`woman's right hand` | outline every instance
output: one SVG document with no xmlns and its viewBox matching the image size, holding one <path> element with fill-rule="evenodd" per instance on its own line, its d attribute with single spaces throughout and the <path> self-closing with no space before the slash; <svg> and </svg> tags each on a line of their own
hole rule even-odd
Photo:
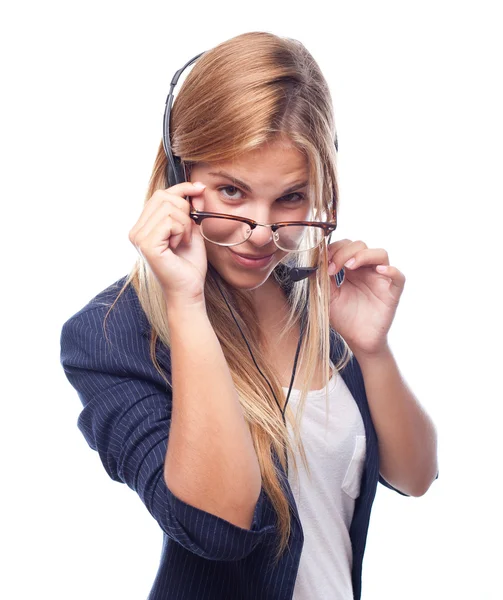
<svg viewBox="0 0 503 600">
<path fill-rule="evenodd" d="M 184 182 L 163 190 L 157 190 L 146 203 L 139 219 L 129 233 L 129 239 L 147 262 L 162 288 L 168 304 L 184 305 L 197 303 L 204 300 L 204 285 L 207 269 L 207 259 L 204 239 L 200 233 L 199 228 L 189 216 L 191 208 L 184 196 L 199 196 L 204 190 L 204 184 Z M 202 205 L 197 207 L 202 210 Z"/>
</svg>

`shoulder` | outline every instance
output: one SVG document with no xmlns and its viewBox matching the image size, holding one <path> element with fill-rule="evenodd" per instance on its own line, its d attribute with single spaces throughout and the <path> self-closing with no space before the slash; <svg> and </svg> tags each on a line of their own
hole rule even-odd
<svg viewBox="0 0 503 600">
<path fill-rule="evenodd" d="M 116 332 L 125 331 L 139 335 L 144 335 L 148 334 L 150 327 L 146 316 L 142 308 L 134 286 L 130 284 L 121 292 L 128 276 L 124 276 L 94 296 L 81 308 L 74 314 L 67 319 L 63 325 L 63 330 L 73 327 L 78 323 L 85 324 L 88 329 L 93 329 L 97 334 L 101 324 L 104 330 L 105 318 L 108 331 L 108 326 Z"/>
<path fill-rule="evenodd" d="M 144 372 L 145 366 L 151 364 L 149 356 L 150 350 L 149 340 L 151 328 L 146 315 L 142 308 L 134 286 L 130 284 L 120 293 L 128 277 L 124 276 L 94 296 L 81 308 L 64 322 L 61 332 L 61 361 L 64 366 L 76 366 L 92 369 L 113 369 L 119 374 L 131 374 L 137 371 Z M 170 362 L 167 355 L 164 362 Z"/>
</svg>

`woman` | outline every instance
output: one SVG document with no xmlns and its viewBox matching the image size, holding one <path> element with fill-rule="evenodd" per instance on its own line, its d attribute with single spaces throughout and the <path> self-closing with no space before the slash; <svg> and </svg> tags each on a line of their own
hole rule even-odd
<svg viewBox="0 0 503 600">
<path fill-rule="evenodd" d="M 363 241 L 340 240 L 330 243 L 337 213 L 336 140 L 330 91 L 316 63 L 301 43 L 264 32 L 242 34 L 197 57 L 171 109 L 173 88 L 183 68 L 175 75 L 167 103 L 164 139 L 157 156 L 143 212 L 128 234 L 140 257 L 129 275 L 103 291 L 63 325 L 61 362 L 84 405 L 78 424 L 91 447 L 98 451 L 108 474 L 137 492 L 164 532 L 163 554 L 150 599 L 349 599 L 361 596 L 361 568 L 371 508 L 378 480 L 403 495 L 422 496 L 437 474 L 435 429 L 401 378 L 386 339 L 406 280 L 390 263 L 385 249 L 369 249 Z"/>
</svg>

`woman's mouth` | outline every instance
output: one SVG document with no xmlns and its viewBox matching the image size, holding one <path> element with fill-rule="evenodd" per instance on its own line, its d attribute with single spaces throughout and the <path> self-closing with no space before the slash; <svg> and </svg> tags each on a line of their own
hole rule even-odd
<svg viewBox="0 0 503 600">
<path fill-rule="evenodd" d="M 229 250 L 234 260 L 238 265 L 249 268 L 256 269 L 265 267 L 269 265 L 275 253 L 268 255 L 255 256 L 253 255 L 239 254 L 229 248 Z"/>
</svg>

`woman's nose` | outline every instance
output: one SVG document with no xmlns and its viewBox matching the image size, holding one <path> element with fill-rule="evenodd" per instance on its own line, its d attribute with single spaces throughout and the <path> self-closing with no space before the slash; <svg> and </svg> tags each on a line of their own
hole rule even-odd
<svg viewBox="0 0 503 600">
<path fill-rule="evenodd" d="M 272 231 L 270 227 L 261 225 L 257 225 L 257 227 L 253 230 L 251 235 L 249 239 L 252 243 L 258 247 L 262 247 L 267 245 L 272 242 L 273 238 Z"/>
</svg>

